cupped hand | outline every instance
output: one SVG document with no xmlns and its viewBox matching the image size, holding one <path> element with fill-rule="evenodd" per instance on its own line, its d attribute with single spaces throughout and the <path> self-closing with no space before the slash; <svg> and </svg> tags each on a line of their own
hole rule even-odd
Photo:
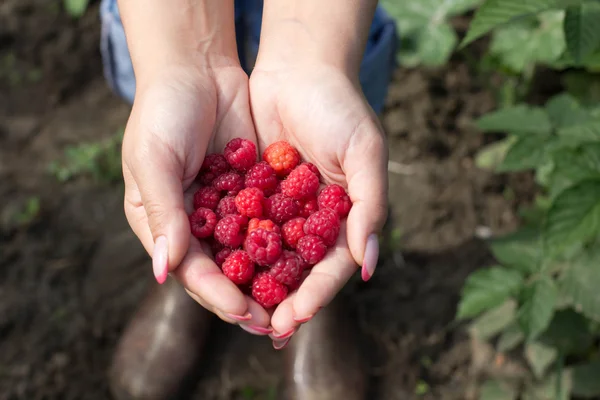
<svg viewBox="0 0 600 400">
<path fill-rule="evenodd" d="M 276 67 L 261 65 L 260 58 L 250 77 L 250 101 L 259 147 L 262 152 L 269 144 L 279 140 L 286 140 L 298 149 L 304 159 L 313 163 L 318 167 L 326 183 L 336 183 L 346 188 L 353 204 L 350 214 L 343 224 L 337 244 L 320 263 L 314 266 L 297 291 L 293 293 L 276 308 L 272 315 L 271 322 L 274 332 L 271 336 L 277 345 L 277 337 L 292 331 L 329 303 L 361 265 L 362 280 L 368 280 L 374 272 L 379 250 L 377 236 L 384 223 L 387 213 L 387 166 L 388 154 L 385 138 L 376 116 L 361 92 L 359 83 L 340 70 L 327 65 L 284 65 Z"/>
<path fill-rule="evenodd" d="M 220 270 L 213 260 L 209 247 L 191 235 L 188 217 L 192 207 L 192 197 L 195 186 L 194 180 L 202 165 L 205 155 L 222 151 L 228 141 L 236 137 L 245 138 L 257 143 L 249 107 L 247 76 L 237 62 L 225 62 L 217 67 L 208 68 L 175 66 L 164 68 L 151 78 L 139 83 L 133 107 L 126 129 L 123 145 L 123 169 L 125 184 L 125 213 L 131 227 L 153 259 L 153 271 L 159 283 L 164 282 L 169 273 L 177 279 L 194 299 L 225 321 L 266 330 L 271 319 L 264 309 L 249 297 L 244 295 Z"/>
</svg>

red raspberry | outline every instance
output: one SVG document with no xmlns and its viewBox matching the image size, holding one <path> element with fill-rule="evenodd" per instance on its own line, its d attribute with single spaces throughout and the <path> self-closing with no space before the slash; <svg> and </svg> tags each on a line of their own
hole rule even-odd
<svg viewBox="0 0 600 400">
<path fill-rule="evenodd" d="M 290 248 L 295 249 L 298 241 L 301 238 L 306 235 L 305 234 L 303 229 L 306 219 L 301 217 L 297 217 L 288 221 L 282 225 L 281 230 L 282 238 L 286 246 Z"/>
<path fill-rule="evenodd" d="M 254 165 L 257 159 L 257 153 L 255 144 L 247 139 L 235 138 L 230 141 L 226 146 L 224 150 L 224 156 L 228 163 L 236 170 L 244 172 Z"/>
<path fill-rule="evenodd" d="M 215 263 L 220 267 L 222 266 L 224 262 L 227 258 L 232 252 L 233 250 L 227 247 L 223 247 L 220 251 L 216 252 L 215 256 Z"/>
<path fill-rule="evenodd" d="M 280 282 L 287 286 L 294 286 L 300 278 L 303 268 L 304 262 L 299 255 L 291 251 L 284 251 L 280 258 L 275 262 L 269 271 L 269 274 L 273 276 Z"/>
<path fill-rule="evenodd" d="M 300 160 L 300 156 L 298 152 L 295 148 L 285 141 L 279 141 L 273 143 L 266 148 L 263 154 L 263 160 L 267 162 L 275 171 L 278 176 L 283 177 L 289 174 L 298 164 Z"/>
<path fill-rule="evenodd" d="M 224 174 L 219 176 L 214 180 L 213 185 L 216 189 L 222 192 L 227 192 L 226 194 L 230 196 L 235 196 L 238 192 L 244 188 L 244 180 L 243 176 L 238 173 L 234 172 L 228 172 Z"/>
<path fill-rule="evenodd" d="M 348 215 L 352 206 L 352 201 L 343 187 L 336 184 L 331 184 L 322 189 L 318 196 L 318 201 L 319 209 L 329 208 L 333 210 L 342 218 Z"/>
<path fill-rule="evenodd" d="M 279 182 L 274 170 L 266 161 L 261 161 L 250 168 L 245 177 L 245 187 L 255 187 L 261 189 L 266 194 L 274 194 Z"/>
<path fill-rule="evenodd" d="M 319 178 L 305 165 L 301 165 L 292 170 L 287 178 L 281 184 L 282 193 L 291 198 L 300 200 L 306 198 L 316 195 L 319 188 Z"/>
<path fill-rule="evenodd" d="M 303 162 L 299 165 L 303 165 L 307 167 L 317 176 L 320 181 L 321 178 L 321 174 L 318 168 L 313 164 L 309 162 Z"/>
<path fill-rule="evenodd" d="M 248 226 L 247 233 L 249 233 L 259 228 L 261 228 L 271 232 L 281 233 L 280 227 L 270 220 L 266 219 L 252 218 L 249 222 Z"/>
<path fill-rule="evenodd" d="M 276 279 L 275 277 L 266 272 L 262 272 L 255 276 L 252 283 L 252 297 L 262 306 L 268 309 L 282 302 L 286 298 L 288 291 L 287 287 Z"/>
<path fill-rule="evenodd" d="M 304 217 L 302 218 L 307 218 L 311 215 L 318 210 L 318 204 L 317 199 L 316 197 L 312 197 L 310 198 L 305 200 L 301 200 L 297 201 L 297 203 L 299 207 L 299 216 Z"/>
<path fill-rule="evenodd" d="M 217 241 L 226 246 L 233 248 L 239 247 L 244 242 L 244 233 L 247 223 L 247 218 L 240 215 L 227 215 L 217 223 L 214 232 L 214 236 Z"/>
<path fill-rule="evenodd" d="M 235 250 L 227 257 L 223 263 L 222 268 L 223 273 L 233 282 L 237 284 L 244 284 L 250 282 L 254 275 L 255 267 L 247 252 L 240 250 Z"/>
<path fill-rule="evenodd" d="M 323 241 L 319 236 L 313 235 L 306 235 L 299 240 L 296 249 L 297 253 L 301 256 L 304 261 L 310 265 L 314 265 L 323 259 L 327 251 L 327 247 Z"/>
<path fill-rule="evenodd" d="M 211 186 L 206 186 L 198 189 L 194 195 L 193 202 L 194 209 L 202 208 L 207 208 L 215 211 L 220 200 L 220 195 L 218 190 Z"/>
<path fill-rule="evenodd" d="M 305 223 L 304 228 L 305 233 L 309 235 L 311 234 L 319 236 L 323 239 L 324 243 L 329 247 L 334 245 L 338 237 L 340 229 L 340 221 L 336 212 L 327 208 L 318 211 L 308 217 Z"/>
<path fill-rule="evenodd" d="M 210 154 L 205 157 L 199 175 L 199 180 L 202 184 L 206 185 L 210 185 L 217 177 L 229 171 L 230 167 L 226 160 L 224 156 L 220 154 Z"/>
<path fill-rule="evenodd" d="M 217 218 L 214 212 L 207 208 L 197 208 L 189 217 L 191 232 L 194 236 L 200 239 L 207 238 L 212 235 L 214 230 L 217 223 Z"/>
<path fill-rule="evenodd" d="M 268 218 L 278 224 L 282 224 L 298 215 L 299 208 L 294 200 L 282 194 L 278 193 L 271 196 L 265 200 L 265 213 Z"/>
<path fill-rule="evenodd" d="M 261 266 L 268 266 L 274 263 L 281 256 L 282 250 L 282 243 L 280 234 L 274 232 L 270 232 L 259 227 L 248 234 L 244 242 L 244 248 L 248 253 L 253 261 L 254 261 Z"/>
<path fill-rule="evenodd" d="M 238 212 L 242 215 L 246 216 L 250 218 L 257 217 L 261 217 L 263 214 L 263 205 L 265 198 L 262 190 L 254 187 L 242 189 L 236 196 L 235 199 L 235 204 Z"/>
<path fill-rule="evenodd" d="M 226 196 L 221 199 L 218 204 L 216 210 L 216 214 L 219 219 L 221 219 L 230 214 L 238 214 L 237 208 L 235 204 L 235 197 L 231 196 Z"/>
</svg>

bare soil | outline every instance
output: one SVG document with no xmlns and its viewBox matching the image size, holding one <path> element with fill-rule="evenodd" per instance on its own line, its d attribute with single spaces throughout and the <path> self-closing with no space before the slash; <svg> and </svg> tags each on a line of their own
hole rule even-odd
<svg viewBox="0 0 600 400">
<path fill-rule="evenodd" d="M 110 399 L 105 376 L 115 343 L 141 297 L 153 286 L 148 258 L 127 225 L 122 210 L 122 184 L 103 184 L 84 178 L 60 184 L 48 171 L 48 164 L 63 156 L 66 146 L 109 138 L 125 125 L 130 107 L 110 91 L 103 78 L 98 46 L 100 29 L 96 1 L 84 17 L 75 21 L 64 14 L 58 1 L 30 0 L 2 0 L 0 8 L 0 400 L 73 399 Z M 442 69 L 397 70 L 382 119 L 390 140 L 390 192 L 391 216 L 387 233 L 387 246 L 374 279 L 368 285 L 353 283 L 347 288 L 360 314 L 361 330 L 374 355 L 370 365 L 376 399 L 469 399 L 475 396 L 476 382 L 486 369 L 495 367 L 490 351 L 473 345 L 462 326 L 452 323 L 460 289 L 468 273 L 493 261 L 479 236 L 510 231 L 516 226 L 515 205 L 530 201 L 535 188 L 529 175 L 495 176 L 474 166 L 473 156 L 489 138 L 478 134 L 470 125 L 473 119 L 494 108 L 494 97 L 463 59 L 458 56 Z M 252 337 L 233 327 L 217 326 L 213 350 L 191 399 L 266 399 L 280 380 L 280 356 L 265 339 Z M 31 198 L 40 199 L 40 211 L 24 220 L 16 217 Z"/>
</svg>

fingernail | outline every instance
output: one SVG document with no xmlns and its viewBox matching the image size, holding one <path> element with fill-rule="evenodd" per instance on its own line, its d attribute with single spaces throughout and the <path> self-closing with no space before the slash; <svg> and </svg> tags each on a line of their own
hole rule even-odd
<svg viewBox="0 0 600 400">
<path fill-rule="evenodd" d="M 287 338 L 287 339 L 281 341 L 277 340 L 274 340 L 273 343 L 273 348 L 276 350 L 281 350 L 285 348 L 288 344 L 291 338 Z"/>
<path fill-rule="evenodd" d="M 269 329 L 257 326 L 248 325 L 240 324 L 239 326 L 244 330 L 254 335 L 258 335 L 262 336 L 271 334 L 273 329 Z"/>
<path fill-rule="evenodd" d="M 168 242 L 166 236 L 161 236 L 156 239 L 154 246 L 152 258 L 153 270 L 154 275 L 158 283 L 162 284 L 166 281 L 168 273 Z"/>
<path fill-rule="evenodd" d="M 378 238 L 376 234 L 372 234 L 368 237 L 366 245 L 361 273 L 362 280 L 366 282 L 371 279 L 375 271 L 379 255 L 379 247 Z"/>
<path fill-rule="evenodd" d="M 282 334 L 279 334 L 273 333 L 273 337 L 278 340 L 281 340 L 286 339 L 292 336 L 296 331 L 296 329 L 294 328 Z"/>
<path fill-rule="evenodd" d="M 249 312 L 248 312 L 244 315 L 237 315 L 228 313 L 224 314 L 229 318 L 233 319 L 237 321 L 247 321 L 251 319 L 252 317 L 251 313 Z"/>
<path fill-rule="evenodd" d="M 295 322 L 302 323 L 308 322 L 311 318 L 312 319 L 314 315 L 310 315 L 310 316 L 302 318 L 293 317 L 295 318 L 293 318 Z"/>
</svg>

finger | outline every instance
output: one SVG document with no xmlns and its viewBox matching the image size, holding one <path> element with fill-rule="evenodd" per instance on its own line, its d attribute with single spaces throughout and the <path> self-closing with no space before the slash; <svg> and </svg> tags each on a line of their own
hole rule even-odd
<svg viewBox="0 0 600 400">
<path fill-rule="evenodd" d="M 274 341 L 279 341 L 284 340 L 293 335 L 301 324 L 293 320 L 294 312 L 293 303 L 297 292 L 290 295 L 278 305 L 273 315 L 277 314 L 279 316 L 285 316 L 284 318 L 280 317 L 277 318 L 276 327 L 273 324 L 273 320 L 271 320 L 271 325 L 273 328 L 273 332 L 268 336 Z"/>
<path fill-rule="evenodd" d="M 169 271 L 173 271 L 182 261 L 187 251 L 191 236 L 188 217 L 185 211 L 182 185 L 183 165 L 172 152 L 158 140 L 144 143 L 136 152 L 136 156 L 132 158 L 128 165 L 139 192 L 142 204 L 147 217 L 147 222 L 151 233 L 153 246 L 152 254 L 154 275 L 159 283 L 163 283 Z"/>
<path fill-rule="evenodd" d="M 351 254 L 356 263 L 362 266 L 362 278 L 366 281 L 373 275 L 376 265 L 379 253 L 378 234 L 384 225 L 387 215 L 388 193 L 388 177 L 387 172 L 388 152 L 384 137 L 377 123 L 372 119 L 364 119 L 354 132 L 350 145 L 344 155 L 343 167 L 346 174 L 349 195 L 352 201 L 353 205 L 347 219 L 348 233 L 348 243 Z"/>
<path fill-rule="evenodd" d="M 264 336 L 271 334 L 273 330 L 270 326 L 271 318 L 267 311 L 261 306 L 253 299 L 247 296 L 246 296 L 249 311 L 252 316 L 251 320 L 239 322 L 239 324 L 242 329 L 254 335 Z"/>
<path fill-rule="evenodd" d="M 194 239 L 191 242 L 189 250 L 187 254 L 180 265 L 172 274 L 187 290 L 202 299 L 203 303 L 208 304 L 213 311 L 218 310 L 223 314 L 227 314 L 241 320 L 247 319 L 249 310 L 248 300 L 234 283 L 225 276 L 211 258 L 207 255 L 208 251 L 201 243 Z"/>
</svg>

